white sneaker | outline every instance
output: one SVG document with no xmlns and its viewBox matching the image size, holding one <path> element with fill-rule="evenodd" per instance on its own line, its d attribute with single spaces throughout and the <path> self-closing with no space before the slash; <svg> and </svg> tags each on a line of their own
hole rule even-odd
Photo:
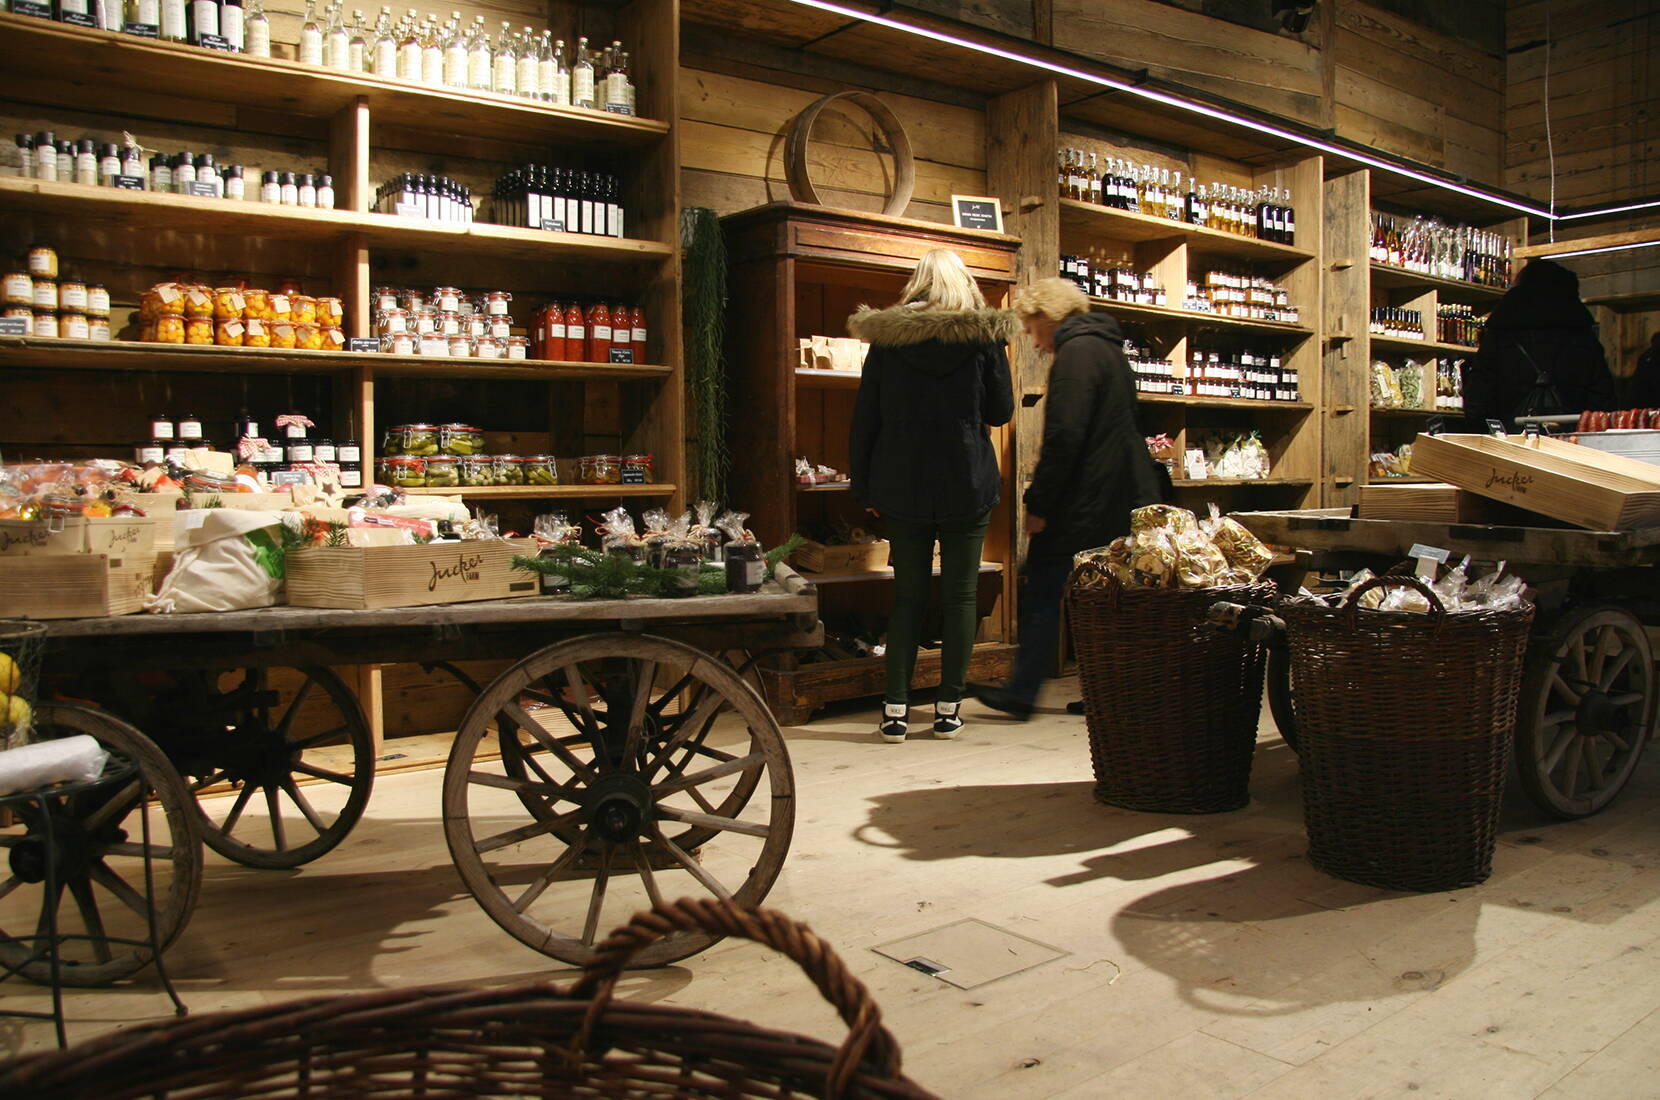
<svg viewBox="0 0 1660 1100">
<path fill-rule="evenodd" d="M 956 739 L 964 723 L 960 715 L 960 702 L 944 702 L 935 702 L 934 733 L 936 739 Z"/>
<path fill-rule="evenodd" d="M 908 731 L 908 705 L 885 703 L 878 731 L 883 741 L 889 743 L 902 743 L 906 740 Z"/>
</svg>

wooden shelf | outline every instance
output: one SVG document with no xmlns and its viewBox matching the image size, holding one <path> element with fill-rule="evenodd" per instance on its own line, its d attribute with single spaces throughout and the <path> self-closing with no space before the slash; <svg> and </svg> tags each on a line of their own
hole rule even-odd
<svg viewBox="0 0 1660 1100">
<path fill-rule="evenodd" d="M 678 486 L 671 484 L 654 483 L 625 485 L 596 485 L 516 486 L 410 488 L 402 490 L 407 494 L 425 496 L 455 496 L 478 499 L 604 499 L 616 497 L 666 497 L 674 494 Z"/>
<path fill-rule="evenodd" d="M 578 108 L 560 107 L 492 93 L 428 87 L 374 75 L 323 70 L 281 59 L 261 59 L 118 33 L 76 27 L 32 17 L 0 13 L 0 68 L 21 82 L 28 76 L 75 80 L 100 93 L 165 91 L 174 96 L 325 120 L 363 98 L 378 123 L 522 142 L 638 146 L 658 141 L 670 130 L 665 122 Z"/>
<path fill-rule="evenodd" d="M 845 388 L 857 388 L 863 375 L 859 372 L 805 368 L 796 368 L 794 372 L 798 385 L 803 387 L 836 389 Z"/>
<path fill-rule="evenodd" d="M 1129 303 L 1107 298 L 1091 297 L 1090 302 L 1095 306 L 1123 320 L 1142 321 L 1151 323 L 1164 322 L 1237 329 L 1300 338 L 1311 336 L 1314 330 L 1301 325 L 1278 322 L 1234 318 L 1208 313 Z"/>
<path fill-rule="evenodd" d="M 355 238 L 371 249 L 395 249 L 462 254 L 488 259 L 532 262 L 571 259 L 610 263 L 653 263 L 673 254 L 673 246 L 659 242 L 523 229 L 480 223 L 462 226 L 370 213 L 281 206 L 253 201 L 226 200 L 0 176 L 0 209 L 75 218 L 79 222 L 109 223 L 150 232 L 163 229 L 239 237 L 264 237 L 322 243 Z"/>
<path fill-rule="evenodd" d="M 1374 334 L 1370 334 L 1369 338 L 1371 346 L 1374 350 L 1395 351 L 1426 351 L 1440 354 L 1470 356 L 1474 355 L 1478 349 L 1474 347 L 1428 340 L 1421 340 Z"/>
<path fill-rule="evenodd" d="M 1174 395 L 1138 393 L 1137 398 L 1139 403 L 1173 405 L 1189 407 L 1206 407 L 1229 408 L 1306 413 L 1313 409 L 1313 405 L 1302 401 L 1290 402 L 1235 398 L 1223 398 L 1194 395 Z"/>
<path fill-rule="evenodd" d="M 815 584 L 832 584 L 877 581 L 892 581 L 895 572 L 891 569 L 838 574 L 818 574 L 802 571 L 801 575 L 804 579 Z M 1001 563 L 991 562 L 981 562 L 978 572 L 982 575 L 1003 573 L 1004 567 Z M 939 576 L 941 570 L 937 567 L 932 570 L 932 576 Z"/>
<path fill-rule="evenodd" d="M 1077 234 L 1135 242 L 1177 238 L 1182 238 L 1203 254 L 1235 257 L 1253 260 L 1293 264 L 1313 259 L 1314 254 L 1306 249 L 1237 235 L 1206 227 L 1106 207 L 1071 199 L 1059 199 L 1062 238 Z"/>
<path fill-rule="evenodd" d="M 1420 274 L 1375 261 L 1370 261 L 1371 278 L 1373 285 L 1387 288 L 1432 289 L 1439 291 L 1445 300 L 1463 303 L 1488 303 L 1503 297 L 1507 289 Z"/>
<path fill-rule="evenodd" d="M 808 485 L 797 483 L 796 492 L 805 493 L 844 492 L 851 490 L 851 481 Z"/>
<path fill-rule="evenodd" d="M 1263 479 L 1218 478 L 1196 479 L 1174 479 L 1172 483 L 1175 488 L 1228 487 L 1276 488 L 1291 487 L 1309 487 L 1315 483 L 1311 479 L 1271 477 Z"/>
<path fill-rule="evenodd" d="M 1441 484 L 1440 480 L 1435 478 L 1410 476 L 1404 477 L 1395 477 L 1382 476 L 1378 477 L 1369 477 L 1366 483 L 1370 485 L 1401 485 L 1424 484 Z"/>
<path fill-rule="evenodd" d="M 1372 407 L 1369 412 L 1375 417 L 1396 419 L 1431 418 L 1438 416 L 1449 416 L 1462 417 L 1462 410 L 1395 408 L 1384 408 Z"/>
<path fill-rule="evenodd" d="M 671 368 L 657 365 L 628 365 L 530 360 L 489 360 L 388 355 L 384 354 L 261 348 L 234 348 L 113 341 L 103 342 L 27 337 L 0 337 L 0 366 L 23 368 L 233 373 L 326 374 L 366 367 L 386 377 L 443 377 L 536 380 L 600 380 L 615 381 L 666 376 Z"/>
</svg>

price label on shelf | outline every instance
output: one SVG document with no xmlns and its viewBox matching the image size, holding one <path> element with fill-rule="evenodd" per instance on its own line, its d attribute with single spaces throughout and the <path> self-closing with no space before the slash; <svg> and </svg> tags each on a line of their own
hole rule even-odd
<svg viewBox="0 0 1660 1100">
<path fill-rule="evenodd" d="M 368 353 L 379 352 L 381 345 L 379 339 L 372 337 L 368 338 L 348 338 L 346 350 L 353 352 Z"/>
<path fill-rule="evenodd" d="M 53 17 L 52 5 L 48 3 L 40 3 L 35 0 L 13 0 L 10 10 L 14 13 L 48 19 Z"/>
<path fill-rule="evenodd" d="M 616 364 L 634 364 L 633 348 L 611 346 L 609 350 L 609 362 Z"/>
<path fill-rule="evenodd" d="M 201 34 L 197 44 L 206 48 L 224 51 L 231 51 L 231 45 L 228 39 L 220 35 L 210 34 Z"/>
<path fill-rule="evenodd" d="M 146 190 L 146 181 L 144 177 L 123 175 L 111 176 L 113 186 L 118 189 L 141 191 Z"/>
<path fill-rule="evenodd" d="M 30 328 L 30 319 L 19 317 L 0 318 L 0 336 L 27 336 Z"/>
<path fill-rule="evenodd" d="M 543 219 L 540 224 L 540 230 L 554 232 L 566 232 L 566 227 L 564 221 L 560 220 L 547 219 Z"/>
<path fill-rule="evenodd" d="M 646 484 L 644 469 L 624 467 L 621 473 L 621 484 Z"/>
<path fill-rule="evenodd" d="M 98 25 L 97 21 L 91 14 L 76 12 L 64 11 L 59 14 L 59 21 L 66 24 L 97 29 Z M 14 11 L 19 9 L 14 7 Z"/>
<path fill-rule="evenodd" d="M 129 22 L 123 24 L 123 33 L 139 37 L 154 38 L 159 38 L 159 26 L 154 24 L 136 23 Z"/>
<path fill-rule="evenodd" d="M 208 182 L 192 182 L 187 185 L 187 194 L 195 197 L 216 198 L 218 193 L 214 185 Z"/>
</svg>

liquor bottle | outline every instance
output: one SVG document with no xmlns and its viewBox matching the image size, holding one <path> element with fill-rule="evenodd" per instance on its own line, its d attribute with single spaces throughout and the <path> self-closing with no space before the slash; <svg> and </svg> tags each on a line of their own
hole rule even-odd
<svg viewBox="0 0 1660 1100">
<path fill-rule="evenodd" d="M 1167 196 L 1167 215 L 1171 220 L 1184 221 L 1186 213 L 1186 193 L 1183 186 L 1181 171 L 1174 171 L 1172 177 L 1172 184 Z"/>
<path fill-rule="evenodd" d="M 160 0 L 160 22 L 159 37 L 165 40 L 180 42 L 187 42 L 187 12 L 185 0 Z"/>
<path fill-rule="evenodd" d="M 1058 195 L 1061 199 L 1068 197 L 1069 187 L 1068 151 L 1064 149 L 1057 149 L 1057 175 Z"/>
<path fill-rule="evenodd" d="M 368 71 L 373 74 L 385 77 L 395 77 L 397 67 L 397 43 L 392 26 L 389 8 L 383 6 L 377 19 L 368 53 Z"/>
<path fill-rule="evenodd" d="M 491 90 L 499 94 L 515 95 L 517 86 L 517 57 L 514 49 L 510 27 L 508 21 L 503 21 L 495 47 L 493 58 Z"/>
<path fill-rule="evenodd" d="M 1253 216 L 1251 224 L 1252 236 L 1265 240 L 1272 240 L 1272 216 L 1269 210 L 1269 202 L 1265 193 L 1259 189 L 1253 196 Z"/>
<path fill-rule="evenodd" d="M 573 106 L 592 109 L 597 106 L 595 81 L 596 76 L 586 37 L 579 37 L 578 42 L 571 66 L 571 102 Z"/>
<path fill-rule="evenodd" d="M 329 7 L 323 42 L 323 59 L 325 67 L 346 72 L 350 67 L 350 37 L 342 20 L 340 6 L 336 4 Z"/>
<path fill-rule="evenodd" d="M 301 31 L 299 46 L 299 59 L 302 64 L 318 67 L 322 65 L 323 32 L 317 21 L 315 7 L 315 0 L 307 0 L 305 16 Z"/>
<path fill-rule="evenodd" d="M 220 12 L 221 35 L 226 39 L 231 51 L 241 53 L 246 51 L 247 45 L 245 12 L 242 0 L 224 0 Z"/>
<path fill-rule="evenodd" d="M 643 364 L 649 361 L 647 357 L 648 335 L 645 313 L 642 306 L 637 304 L 632 307 L 630 316 L 631 322 L 631 341 L 633 353 L 633 359 L 636 364 Z"/>
<path fill-rule="evenodd" d="M 489 91 L 492 86 L 493 64 L 492 53 L 483 17 L 478 15 L 475 20 L 468 48 L 469 57 L 467 87 L 471 90 Z"/>
<path fill-rule="evenodd" d="M 540 72 L 539 57 L 533 30 L 528 26 L 524 28 L 517 47 L 518 59 L 517 90 L 521 98 L 540 99 Z"/>
<path fill-rule="evenodd" d="M 348 49 L 348 68 L 354 72 L 365 73 L 369 71 L 369 63 L 370 53 L 369 38 L 362 10 L 354 10 L 353 15 L 354 19 Z"/>
<path fill-rule="evenodd" d="M 1295 211 L 1293 203 L 1291 190 L 1286 188 L 1283 195 L 1283 205 L 1281 209 L 1283 243 L 1290 245 L 1295 245 L 1296 227 Z"/>
<path fill-rule="evenodd" d="M 465 31 L 459 20 L 459 13 L 451 13 L 454 17 L 446 32 L 442 47 L 444 56 L 443 81 L 445 86 L 463 89 L 467 87 L 469 62 L 468 51 L 468 44 Z"/>
<path fill-rule="evenodd" d="M 414 83 L 420 83 L 422 79 L 423 61 L 423 48 L 420 36 L 420 26 L 414 9 L 410 8 L 397 33 L 398 49 L 397 75 L 399 79 Z"/>
<path fill-rule="evenodd" d="M 620 41 L 614 41 L 609 51 L 610 59 L 608 72 L 605 78 L 605 93 L 603 97 L 603 108 L 610 112 L 624 114 L 633 114 L 630 99 L 631 82 L 629 78 L 627 66 L 628 55 L 622 51 Z"/>
<path fill-rule="evenodd" d="M 442 87 L 444 83 L 444 63 L 443 32 L 435 18 L 426 21 L 421 32 L 422 54 L 421 82 L 430 87 Z"/>
<path fill-rule="evenodd" d="M 1095 205 L 1102 205 L 1103 187 L 1101 175 L 1097 165 L 1098 161 L 1096 152 L 1091 152 L 1087 177 L 1089 185 L 1089 193 L 1086 200 Z"/>
<path fill-rule="evenodd" d="M 217 0 L 191 0 L 189 12 L 190 20 L 190 41 L 197 46 L 209 45 L 209 37 L 216 39 L 221 36 L 220 6 Z"/>
<path fill-rule="evenodd" d="M 538 47 L 538 84 L 539 98 L 544 102 L 558 102 L 558 86 L 562 73 L 561 67 L 553 49 L 551 31 L 544 31 Z M 566 78 L 564 98 L 568 102 L 568 76 Z"/>
</svg>

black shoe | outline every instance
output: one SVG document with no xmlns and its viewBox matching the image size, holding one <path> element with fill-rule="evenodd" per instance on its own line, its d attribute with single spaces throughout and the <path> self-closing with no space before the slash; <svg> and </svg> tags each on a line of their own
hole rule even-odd
<svg viewBox="0 0 1660 1100">
<path fill-rule="evenodd" d="M 986 685 L 970 685 L 970 694 L 982 704 L 1022 721 L 1028 720 L 1033 712 L 1032 702 L 1020 698 L 1004 688 Z"/>
<path fill-rule="evenodd" d="M 1070 702 L 1066 705 L 1066 710 L 1068 714 L 1082 716 L 1086 714 L 1085 705 L 1081 699 L 1076 701 Z"/>
</svg>

